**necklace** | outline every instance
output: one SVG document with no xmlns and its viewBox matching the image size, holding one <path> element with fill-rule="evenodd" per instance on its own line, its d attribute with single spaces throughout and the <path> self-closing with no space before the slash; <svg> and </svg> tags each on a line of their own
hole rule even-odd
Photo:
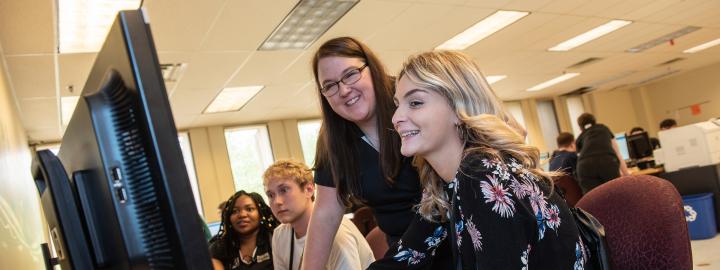
<svg viewBox="0 0 720 270">
<path fill-rule="evenodd" d="M 237 251 L 239 252 L 240 259 L 244 264 L 248 265 L 252 263 L 253 262 L 253 258 L 257 250 L 257 247 L 253 250 L 252 255 L 244 255 L 241 250 Z"/>
</svg>

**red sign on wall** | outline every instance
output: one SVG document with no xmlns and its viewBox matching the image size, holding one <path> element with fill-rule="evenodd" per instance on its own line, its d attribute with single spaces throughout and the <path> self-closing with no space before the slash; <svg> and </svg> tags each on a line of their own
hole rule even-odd
<svg viewBox="0 0 720 270">
<path fill-rule="evenodd" d="M 691 108 L 691 114 L 694 115 L 699 115 L 701 113 L 701 109 L 700 104 L 693 104 L 695 105 L 691 105 L 690 110 Z"/>
</svg>

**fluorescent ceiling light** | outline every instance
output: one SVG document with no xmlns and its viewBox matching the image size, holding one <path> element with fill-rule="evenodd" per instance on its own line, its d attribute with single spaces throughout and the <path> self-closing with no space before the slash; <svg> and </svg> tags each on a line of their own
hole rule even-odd
<svg viewBox="0 0 720 270">
<path fill-rule="evenodd" d="M 486 76 L 486 81 L 491 85 L 497 82 L 506 78 L 508 76 L 504 75 L 492 75 L 490 76 Z"/>
<path fill-rule="evenodd" d="M 442 44 L 435 48 L 437 50 L 463 50 L 470 46 L 487 37 L 504 28 L 529 14 L 529 12 L 509 11 L 500 10 L 484 19 Z"/>
<path fill-rule="evenodd" d="M 137 9 L 141 0 L 62 0 L 58 1 L 59 5 L 58 23 L 59 27 L 59 53 L 67 53 L 98 52 L 99 51 L 114 20 L 118 11 L 129 9 Z"/>
<path fill-rule="evenodd" d="M 265 87 L 263 86 L 245 86 L 243 87 L 230 87 L 223 89 L 205 110 L 204 113 L 214 113 L 236 111 L 240 109 L 261 90 Z"/>
<path fill-rule="evenodd" d="M 259 50 L 305 49 L 307 48 L 321 36 L 352 8 L 360 0 L 301 0 L 285 18 L 281 24 L 277 26 L 273 32 L 261 45 Z"/>
<path fill-rule="evenodd" d="M 713 40 L 705 43 L 683 51 L 685 53 L 693 53 L 712 47 L 720 44 L 720 38 Z"/>
<path fill-rule="evenodd" d="M 551 51 L 567 51 L 612 32 L 632 23 L 631 21 L 619 20 L 613 20 L 609 22 L 599 26 L 584 33 L 574 37 L 559 44 L 547 50 Z"/>
<path fill-rule="evenodd" d="M 546 88 L 559 83 L 577 76 L 581 74 L 579 73 L 567 73 L 547 81 L 527 89 L 527 91 L 538 91 Z"/>
<path fill-rule="evenodd" d="M 665 35 L 634 47 L 627 50 L 627 52 L 633 53 L 637 53 L 667 42 L 671 40 L 676 39 L 680 37 L 700 29 L 701 27 L 689 26 L 679 30 Z"/>
<path fill-rule="evenodd" d="M 66 97 L 61 97 L 61 118 L 62 126 L 67 126 L 72 116 L 77 104 L 79 100 L 79 96 L 68 96 Z"/>
</svg>

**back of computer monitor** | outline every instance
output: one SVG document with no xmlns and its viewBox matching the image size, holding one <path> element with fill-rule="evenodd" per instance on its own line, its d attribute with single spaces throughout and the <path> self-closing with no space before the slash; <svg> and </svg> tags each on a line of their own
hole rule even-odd
<svg viewBox="0 0 720 270">
<path fill-rule="evenodd" d="M 103 269 L 211 269 L 210 257 L 182 156 L 173 119 L 150 30 L 139 10 L 119 13 L 95 62 L 73 116 L 63 137 L 59 157 L 75 191 L 78 208 L 96 268 Z M 64 239 L 71 242 L 73 237 L 65 232 Z"/>
<path fill-rule="evenodd" d="M 633 160 L 636 160 L 652 156 L 653 148 L 648 135 L 647 132 L 640 132 L 642 133 L 631 134 L 626 137 L 628 148 L 630 156 Z"/>
</svg>

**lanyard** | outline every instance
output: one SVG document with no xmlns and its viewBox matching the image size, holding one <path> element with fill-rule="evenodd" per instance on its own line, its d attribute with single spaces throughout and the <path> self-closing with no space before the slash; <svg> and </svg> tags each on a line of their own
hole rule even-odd
<svg viewBox="0 0 720 270">
<path fill-rule="evenodd" d="M 294 249 L 294 240 L 295 238 L 294 227 L 291 232 L 290 238 L 290 253 L 288 270 L 293 270 L 292 265 L 293 267 Z M 304 249 L 303 248 L 303 252 L 301 255 L 298 269 L 300 269 L 302 264 L 302 261 L 304 253 Z"/>
</svg>

